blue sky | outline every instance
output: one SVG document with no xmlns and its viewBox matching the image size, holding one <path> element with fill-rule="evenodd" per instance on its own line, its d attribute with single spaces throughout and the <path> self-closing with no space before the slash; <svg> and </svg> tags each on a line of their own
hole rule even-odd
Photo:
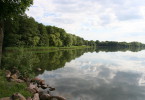
<svg viewBox="0 0 145 100">
<path fill-rule="evenodd" d="M 137 41 L 145 43 L 145 0 L 34 0 L 34 4 L 28 9 L 30 10 L 26 12 L 28 16 L 31 16 L 35 18 L 35 20 L 46 25 L 52 25 L 63 28 L 67 31 L 66 32 L 80 36 L 87 40 L 94 40 L 107 41 L 105 40 L 112 41 L 126 41 L 128 42 L 133 41 Z"/>
</svg>

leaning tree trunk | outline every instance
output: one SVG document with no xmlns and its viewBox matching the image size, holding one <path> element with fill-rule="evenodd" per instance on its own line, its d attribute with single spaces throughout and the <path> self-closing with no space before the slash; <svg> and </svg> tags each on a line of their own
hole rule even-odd
<svg viewBox="0 0 145 100">
<path fill-rule="evenodd" d="M 3 31 L 3 27 L 4 29 L 3 25 L 3 21 L 0 21 L 0 66 L 1 68 L 1 63 L 2 53 L 3 41 L 4 34 Z"/>
</svg>

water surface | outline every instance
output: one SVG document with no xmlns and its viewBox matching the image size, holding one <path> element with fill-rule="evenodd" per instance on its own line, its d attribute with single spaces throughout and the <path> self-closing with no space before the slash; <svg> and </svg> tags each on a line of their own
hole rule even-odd
<svg viewBox="0 0 145 100">
<path fill-rule="evenodd" d="M 105 52 L 101 52 L 103 51 L 97 52 L 89 52 L 85 53 L 79 57 L 68 61 L 64 63 L 64 66 L 58 68 L 50 71 L 46 70 L 41 74 L 37 75 L 42 79 L 46 80 L 47 83 L 56 88 L 55 95 L 61 95 L 67 98 L 67 100 L 145 100 L 145 50 L 141 50 L 143 51 L 135 52 L 128 51 L 122 52 L 123 51 Z M 56 62 L 52 63 L 55 64 Z"/>
<path fill-rule="evenodd" d="M 145 100 L 145 50 L 141 50 L 141 48 L 119 48 L 121 49 L 115 48 L 106 48 L 102 47 L 104 48 L 99 48 L 95 49 L 93 48 L 66 50 L 57 51 L 53 52 L 30 52 L 26 52 L 22 50 L 19 50 L 15 52 L 7 52 L 3 55 L 2 64 L 2 68 L 11 70 L 14 66 L 20 71 L 22 75 L 30 77 L 37 76 L 45 80 L 47 84 L 57 89 L 51 93 L 55 95 L 60 95 L 65 97 L 69 100 Z M 41 73 L 36 70 L 38 67 L 42 69 Z"/>
</svg>

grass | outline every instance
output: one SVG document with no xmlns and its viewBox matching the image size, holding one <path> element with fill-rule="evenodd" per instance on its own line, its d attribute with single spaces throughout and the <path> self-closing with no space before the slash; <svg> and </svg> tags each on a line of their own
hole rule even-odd
<svg viewBox="0 0 145 100">
<path fill-rule="evenodd" d="M 27 51 L 40 52 L 52 52 L 60 50 L 67 50 L 72 49 L 70 50 L 75 49 L 80 49 L 87 48 L 91 48 L 91 46 L 72 46 L 68 47 L 30 47 L 26 48 L 20 47 L 8 47 L 4 49 L 7 51 L 14 51 L 18 50 L 22 48 Z"/>
<path fill-rule="evenodd" d="M 33 95 L 28 91 L 26 90 L 26 86 L 27 87 L 25 83 L 10 82 L 7 81 L 5 77 L 4 71 L 2 70 L 0 70 L 0 98 L 5 97 L 9 97 L 13 94 L 16 93 L 20 93 L 26 97 L 30 97 Z"/>
</svg>

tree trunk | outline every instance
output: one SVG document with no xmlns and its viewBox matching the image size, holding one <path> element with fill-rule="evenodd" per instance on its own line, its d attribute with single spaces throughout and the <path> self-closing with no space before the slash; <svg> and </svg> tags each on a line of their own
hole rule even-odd
<svg viewBox="0 0 145 100">
<path fill-rule="evenodd" d="M 3 31 L 4 26 L 3 21 L 0 21 L 0 66 L 1 68 L 1 63 L 2 53 L 3 41 L 4 34 Z"/>
</svg>

